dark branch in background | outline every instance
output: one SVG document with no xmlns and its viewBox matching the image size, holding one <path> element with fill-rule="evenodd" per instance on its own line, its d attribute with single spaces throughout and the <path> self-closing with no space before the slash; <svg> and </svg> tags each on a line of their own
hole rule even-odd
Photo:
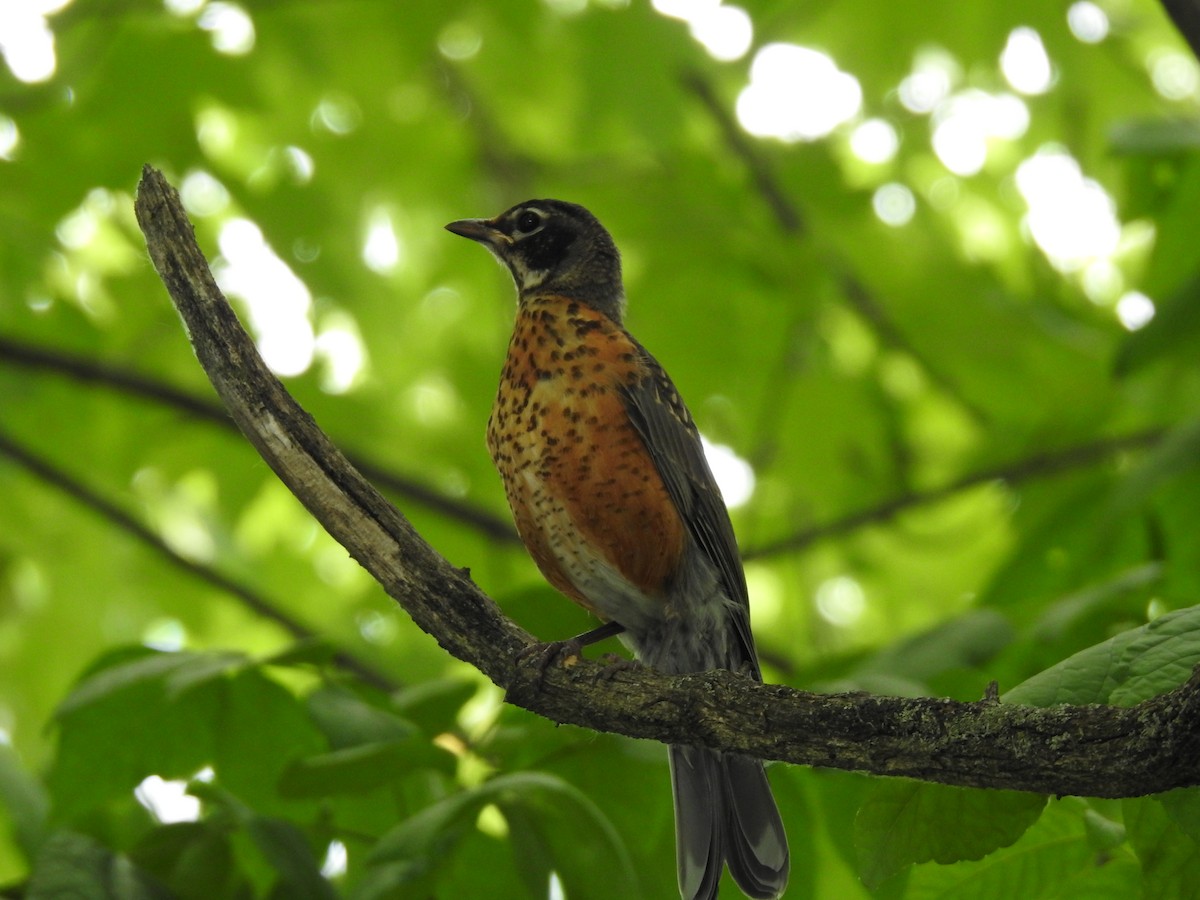
<svg viewBox="0 0 1200 900">
<path fill-rule="evenodd" d="M 1153 429 L 1027 457 L 986 470 L 969 473 L 939 488 L 904 493 L 825 523 L 804 528 L 791 535 L 744 551 L 744 559 L 762 558 L 805 549 L 814 543 L 846 534 L 864 526 L 885 523 L 907 509 L 940 501 L 960 492 L 995 480 L 1015 485 L 1096 464 L 1121 451 L 1147 448 L 1161 441 L 1163 430 Z M 232 432 L 238 428 L 223 407 L 181 389 L 124 368 L 53 349 L 36 346 L 0 335 L 0 361 L 60 373 L 88 385 L 110 387 L 128 395 L 149 399 Z M 475 506 L 450 498 L 414 480 L 403 477 L 355 454 L 347 454 L 348 459 L 370 480 L 395 493 L 465 525 L 496 541 L 520 545 L 514 529 L 505 521 Z M 769 460 L 759 459 L 756 464 L 767 465 Z"/>
<path fill-rule="evenodd" d="M 1145 431 L 1033 456 L 991 469 L 969 474 L 941 487 L 902 494 L 881 503 L 823 524 L 807 528 L 787 537 L 746 551 L 743 555 L 746 560 L 801 550 L 815 542 L 837 536 L 867 525 L 887 522 L 906 509 L 939 501 L 970 488 L 997 481 L 1013 485 L 1101 462 L 1122 451 L 1146 448 L 1161 441 L 1164 433 L 1160 428 Z"/>
<path fill-rule="evenodd" d="M 670 678 L 640 666 L 612 671 L 597 662 L 574 658 L 541 672 L 534 657 L 518 664 L 518 652 L 533 641 L 460 571 L 436 553 L 411 526 L 349 463 L 267 369 L 214 282 L 176 193 L 156 170 L 145 167 L 135 207 L 153 261 L 183 319 L 196 354 L 241 429 L 275 471 L 320 522 L 444 649 L 479 669 L 507 691 L 508 701 L 559 722 L 673 743 L 701 745 L 790 762 L 913 777 L 950 784 L 1108 797 L 1133 796 L 1200 783 L 1200 670 L 1182 687 L 1131 708 L 1068 705 L 1043 710 L 1000 703 L 878 697 L 865 694 L 819 695 L 756 682 L 724 670 Z"/>
<path fill-rule="evenodd" d="M 1169 16 L 1196 56 L 1200 59 L 1200 3 L 1195 0 L 1162 0 L 1162 5 Z"/>
<path fill-rule="evenodd" d="M 719 127 L 727 146 L 746 166 L 756 188 L 772 212 L 782 231 L 798 238 L 806 235 L 807 227 L 803 214 L 788 198 L 769 167 L 752 145 L 705 79 L 697 73 L 684 73 L 683 85 L 696 96 Z M 884 307 L 845 262 L 826 249 L 823 253 L 827 269 L 836 280 L 845 299 L 875 332 L 883 343 L 915 360 L 935 383 L 978 423 L 986 422 L 987 415 L 966 397 L 950 375 L 942 371 L 920 352 L 889 317 Z"/>
<path fill-rule="evenodd" d="M 0 430 L 0 454 L 19 464 L 45 482 L 52 485 L 134 538 L 176 567 L 230 595 L 256 614 L 276 624 L 298 641 L 315 640 L 318 634 L 251 589 L 211 568 L 186 558 L 175 551 L 157 535 L 134 517 L 34 451 Z M 390 679 L 350 655 L 339 652 L 334 657 L 337 664 L 366 682 L 383 690 L 394 690 L 396 686 Z"/>
<path fill-rule="evenodd" d="M 178 410 L 196 419 L 209 422 L 232 432 L 237 429 L 228 412 L 220 405 L 173 386 L 130 370 L 72 354 L 33 345 L 0 335 L 0 360 L 66 375 L 84 384 L 108 387 L 132 396 L 144 398 Z M 351 455 L 354 464 L 373 481 L 401 497 L 417 502 L 431 510 L 463 524 L 498 542 L 519 545 L 519 537 L 508 522 L 481 509 L 446 496 L 413 479 L 403 477 L 360 456 Z"/>
</svg>

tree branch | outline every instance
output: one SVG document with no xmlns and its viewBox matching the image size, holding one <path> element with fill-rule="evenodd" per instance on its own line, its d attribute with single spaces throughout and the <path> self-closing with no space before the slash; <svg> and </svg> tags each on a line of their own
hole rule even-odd
<svg viewBox="0 0 1200 900">
<path fill-rule="evenodd" d="M 156 534 L 133 516 L 0 429 L 0 454 L 12 460 L 128 534 L 168 562 L 218 589 L 231 595 L 255 614 L 277 625 L 297 641 L 315 640 L 319 636 L 304 624 L 252 589 L 210 567 L 181 556 Z M 342 668 L 381 690 L 394 690 L 397 686 L 394 682 L 362 661 L 344 652 L 335 652 L 334 661 Z"/>
<path fill-rule="evenodd" d="M 480 669 L 507 692 L 508 701 L 560 722 L 637 737 L 721 748 L 771 759 L 918 778 L 952 784 L 1098 796 L 1132 796 L 1200 783 L 1200 671 L 1180 688 L 1129 709 L 1095 706 L 1040 709 L 999 703 L 877 697 L 864 694 L 820 695 L 767 685 L 722 670 L 672 678 L 639 666 L 613 673 L 598 663 L 576 658 L 540 673 L 535 661 L 517 663 L 518 651 L 533 639 L 513 623 L 460 571 L 441 558 L 347 461 L 267 369 L 216 286 L 175 193 L 158 171 L 145 167 L 135 207 L 153 261 L 177 306 L 201 364 L 246 436 L 319 521 L 448 652 Z"/>
<path fill-rule="evenodd" d="M 880 503 L 749 550 L 742 554 L 745 559 L 759 558 L 800 550 L 816 542 L 840 535 L 866 525 L 884 523 L 911 507 L 937 502 L 967 489 L 991 482 L 1000 481 L 1013 485 L 1102 461 L 1121 451 L 1147 448 L 1159 442 L 1165 434 L 1161 428 L 1142 431 L 1032 456 L 992 468 L 968 474 L 943 486 L 924 491 L 907 492 Z"/>
<path fill-rule="evenodd" d="M 826 248 L 824 255 L 827 270 L 833 277 L 847 302 L 874 331 L 883 344 L 910 357 L 924 370 L 930 379 L 955 400 L 957 404 L 977 422 L 986 422 L 986 413 L 970 400 L 950 376 L 931 361 L 904 334 L 888 314 L 883 306 L 846 262 Z M 805 218 L 780 185 L 772 172 L 705 79 L 694 71 L 683 74 L 683 85 L 694 94 L 717 124 L 728 147 L 745 165 L 757 190 L 772 212 L 780 229 L 786 234 L 802 238 L 810 232 Z"/>
<path fill-rule="evenodd" d="M 234 432 L 238 429 L 224 407 L 174 386 L 131 370 L 55 349 L 40 347 L 0 334 L 0 358 L 21 366 L 52 371 L 70 377 L 83 384 L 104 386 L 131 396 L 144 398 L 178 410 L 191 417 Z M 354 465 L 374 482 L 401 497 L 412 500 L 441 515 L 466 525 L 498 543 L 519 545 L 519 539 L 511 524 L 487 511 L 440 493 L 415 479 L 400 475 L 358 454 L 348 454 Z"/>
<path fill-rule="evenodd" d="M 1162 0 L 1162 5 L 1180 33 L 1187 42 L 1195 55 L 1200 59 L 1200 4 L 1195 0 Z"/>
</svg>

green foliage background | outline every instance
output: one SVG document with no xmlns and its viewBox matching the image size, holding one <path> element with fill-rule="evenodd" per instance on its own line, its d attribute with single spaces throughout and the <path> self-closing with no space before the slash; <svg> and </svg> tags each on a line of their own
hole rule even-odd
<svg viewBox="0 0 1200 900">
<path fill-rule="evenodd" d="M 758 140 L 728 127 L 751 60 L 714 62 L 681 24 L 638 0 L 248 2 L 255 40 L 249 53 L 219 52 L 204 26 L 218 2 L 175 14 L 148 0 L 78 0 L 52 18 L 58 71 L 40 85 L 0 74 L 0 121 L 15 124 L 20 140 L 0 168 L 0 746 L 0 881 L 34 895 L 236 897 L 548 896 L 552 871 L 566 897 L 673 896 L 673 837 L 663 748 L 559 727 L 502 705 L 497 691 L 422 635 L 311 520 L 235 432 L 148 385 L 212 399 L 133 223 L 132 191 L 146 161 L 185 189 L 202 246 L 217 259 L 220 228 L 233 217 L 249 218 L 315 298 L 308 316 L 319 334 L 345 329 L 360 337 L 367 363 L 347 390 L 323 356 L 287 385 L 344 448 L 449 501 L 439 508 L 402 489 L 393 495 L 424 536 L 536 634 L 553 639 L 588 628 L 587 618 L 552 593 L 505 531 L 507 513 L 481 439 L 513 311 L 509 276 L 440 226 L 542 195 L 585 203 L 612 230 L 625 256 L 631 328 L 671 371 L 706 435 L 753 464 L 758 489 L 734 514 L 754 598 L 754 624 L 769 679 L 803 688 L 978 698 L 992 678 L 1023 702 L 1132 702 L 1179 684 L 1200 657 L 1200 471 L 1198 68 L 1158 6 L 1148 0 L 1102 0 L 1113 31 L 1093 46 L 1071 36 L 1064 3 L 746 2 L 758 46 L 782 40 L 822 49 L 862 83 L 863 117 L 885 117 L 902 137 L 893 160 L 867 165 L 848 149 L 854 122 L 811 144 Z M 1194 790 L 1118 803 L 976 792 L 774 766 L 771 773 L 794 847 L 792 897 L 1200 897 L 1200 798 Z M 1155 300 L 1157 317 L 1134 333 L 1032 243 L 1013 176 L 1019 162 L 1050 143 L 1066 149 L 1113 197 L 1125 229 L 1116 262 L 1123 283 Z M 1053 88 L 1026 101 L 1032 118 L 1023 137 L 993 141 L 982 173 L 951 176 L 931 151 L 931 119 L 901 106 L 896 89 L 922 54 L 938 47 L 958 62 L 956 90 L 1008 91 L 996 60 L 1014 27 L 1036 28 L 1055 67 Z M 133 795 L 149 775 L 189 780 L 201 818 L 162 825 Z M 873 190 L 890 181 L 912 189 L 915 218 L 891 228 L 872 213 Z M 398 264 L 380 273 L 363 263 L 364 237 L 382 214 L 398 235 Z M 320 637 L 303 641 L 203 575 L 216 572 Z M 335 667 L 330 648 L 344 649 L 400 687 L 390 692 Z M 1151 74 L 1166 52 L 1192 89 L 1165 100 Z"/>
</svg>

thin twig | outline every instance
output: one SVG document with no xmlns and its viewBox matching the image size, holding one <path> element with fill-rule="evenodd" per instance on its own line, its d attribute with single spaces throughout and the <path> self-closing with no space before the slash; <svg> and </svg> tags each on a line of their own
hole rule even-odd
<svg viewBox="0 0 1200 900">
<path fill-rule="evenodd" d="M 757 190 L 771 210 L 783 233 L 799 238 L 809 233 L 802 211 L 789 198 L 768 165 L 744 133 L 706 80 L 694 71 L 683 74 L 683 83 L 699 100 L 719 127 L 727 146 L 745 165 Z M 945 391 L 978 423 L 986 422 L 987 414 L 969 399 L 950 376 L 931 361 L 904 334 L 887 313 L 884 307 L 844 260 L 826 247 L 823 254 L 826 266 L 847 301 L 874 330 L 884 344 L 912 358 L 941 389 Z"/>
<path fill-rule="evenodd" d="M 208 566 L 189 559 L 175 551 L 161 538 L 136 518 L 10 435 L 0 429 L 0 454 L 19 464 L 44 482 L 60 490 L 82 506 L 91 510 L 174 566 L 230 595 L 255 614 L 276 624 L 299 642 L 317 639 L 317 633 L 250 588 Z M 390 691 L 397 688 L 396 682 L 346 652 L 337 652 L 333 658 L 340 667 L 381 690 Z"/>
<path fill-rule="evenodd" d="M 85 385 L 107 387 L 127 395 L 148 399 L 235 433 L 238 429 L 225 409 L 219 404 L 135 371 L 56 349 L 42 347 L 0 335 L 0 360 L 67 376 Z M 357 454 L 348 454 L 355 464 L 368 478 L 404 499 L 414 501 L 439 514 L 469 527 L 496 542 L 518 546 L 520 541 L 511 525 L 506 521 L 470 504 L 446 496 L 413 479 L 402 476 Z"/>
<path fill-rule="evenodd" d="M 745 559 L 760 558 L 801 550 L 816 542 L 838 536 L 864 526 L 887 522 L 903 511 L 913 507 L 933 503 L 982 484 L 997 482 L 1015 485 L 1097 463 L 1121 451 L 1147 448 L 1160 441 L 1164 433 L 1163 429 L 1151 429 L 1131 434 L 1093 442 L 1057 451 L 1037 454 L 1003 465 L 969 474 L 940 487 L 924 491 L 907 492 L 880 503 L 822 524 L 803 529 L 791 535 L 749 550 L 743 553 Z"/>
</svg>

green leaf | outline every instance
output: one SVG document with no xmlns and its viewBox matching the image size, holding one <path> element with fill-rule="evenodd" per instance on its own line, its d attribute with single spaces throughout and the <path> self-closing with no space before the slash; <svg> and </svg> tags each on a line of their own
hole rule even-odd
<svg viewBox="0 0 1200 900">
<path fill-rule="evenodd" d="M 12 747 L 0 743 L 0 801 L 4 806 L 19 844 L 27 859 L 32 859 L 36 854 L 44 838 L 49 801 L 43 786 L 23 765 Z"/>
<path fill-rule="evenodd" d="M 456 762 L 450 754 L 418 738 L 363 744 L 293 761 L 284 772 L 279 784 L 280 793 L 286 797 L 304 798 L 370 791 L 391 785 L 419 771 L 432 769 L 448 776 L 454 773 Z"/>
<path fill-rule="evenodd" d="M 123 660 L 112 666 L 93 671 L 78 684 L 61 704 L 58 711 L 60 717 L 68 716 L 76 711 L 109 699 L 118 694 L 143 685 L 161 686 L 168 675 L 198 664 L 203 668 L 207 668 L 203 658 L 189 653 L 157 653 L 146 650 L 144 654 L 130 661 Z"/>
<path fill-rule="evenodd" d="M 254 816 L 247 824 L 247 829 L 255 845 L 279 876 L 283 896 L 300 900 L 332 900 L 336 895 L 331 885 L 321 875 L 319 865 L 303 831 L 294 824 L 283 820 Z"/>
<path fill-rule="evenodd" d="M 416 730 L 411 723 L 389 711 L 369 704 L 344 688 L 329 686 L 310 693 L 306 701 L 308 713 L 336 750 L 367 743 L 404 739 L 413 735 Z"/>
<path fill-rule="evenodd" d="M 636 879 L 625 847 L 609 823 L 591 801 L 561 779 L 538 773 L 505 774 L 427 807 L 382 837 L 369 855 L 367 870 L 352 895 L 358 900 L 380 899 L 428 875 L 454 848 L 486 804 L 495 803 L 502 811 L 516 809 L 518 818 L 537 830 L 537 840 L 554 847 L 554 870 L 559 872 L 569 897 L 636 896 Z"/>
<path fill-rule="evenodd" d="M 1124 632 L 1107 641 L 1079 652 L 1060 663 L 1026 680 L 1003 695 L 1003 701 L 1036 706 L 1049 706 L 1061 703 L 1117 703 L 1131 705 L 1176 687 L 1187 679 L 1192 667 L 1200 662 L 1200 606 L 1165 614 L 1144 626 Z"/>
<path fill-rule="evenodd" d="M 1011 900 L 1053 900 L 1062 896 L 1086 898 L 1088 894 L 1078 892 L 1074 886 L 1087 883 L 1096 870 L 1096 854 L 1085 836 L 1078 812 L 1059 801 L 1052 801 L 1034 824 L 1012 845 L 998 850 L 979 861 L 964 861 L 949 865 L 924 864 L 912 869 L 905 900 Z"/>
<path fill-rule="evenodd" d="M 133 866 L 129 860 L 116 854 L 93 838 L 69 831 L 60 831 L 51 836 L 41 848 L 28 887 L 28 897 L 35 898 L 71 898 L 75 900 L 171 900 L 170 892 Z"/>
<path fill-rule="evenodd" d="M 432 679 L 406 687 L 393 694 L 392 701 L 397 711 L 428 735 L 435 735 L 457 728 L 457 719 L 462 707 L 480 690 L 478 681 L 459 678 Z"/>
<path fill-rule="evenodd" d="M 1126 477 L 1122 479 L 1109 501 L 1102 520 L 1098 524 L 1101 528 L 1110 530 L 1139 511 L 1153 494 L 1181 474 L 1200 466 L 1200 418 L 1193 418 L 1178 425 L 1169 431 L 1160 443 L 1149 451 Z"/>
<path fill-rule="evenodd" d="M 1171 284 L 1174 293 L 1159 300 L 1155 316 L 1145 327 L 1129 335 L 1116 358 L 1114 365 L 1115 373 L 1120 376 L 1129 376 L 1156 362 L 1168 363 L 1193 346 L 1200 335 L 1200 281 L 1190 270 L 1183 274 L 1192 276 L 1181 288 Z M 1193 193 L 1200 198 L 1200 171 L 1191 177 L 1194 182 Z M 1193 213 L 1188 209 L 1179 229 L 1186 227 Z M 1188 256 L 1195 254 L 1196 248 L 1192 246 L 1187 249 Z M 1181 233 L 1178 240 L 1186 240 L 1186 235 Z M 1173 268 L 1177 264 L 1173 259 L 1170 264 Z"/>
<path fill-rule="evenodd" d="M 1162 118 L 1119 121 L 1111 128 L 1111 147 L 1116 153 L 1151 155 L 1168 155 L 1200 149 L 1200 121 L 1188 118 Z"/>
<path fill-rule="evenodd" d="M 867 794 L 855 820 L 855 846 L 858 852 L 859 875 L 868 887 L 875 888 L 910 864 L 931 861 L 945 864 L 965 860 L 978 860 L 999 848 L 1011 845 L 1038 819 L 1046 802 L 1045 796 L 1011 791 L 989 791 L 899 780 L 886 780 L 873 785 Z"/>
<path fill-rule="evenodd" d="M 1143 896 L 1184 900 L 1197 900 L 1200 896 L 1200 880 L 1195 876 L 1200 869 L 1200 844 L 1175 823 L 1157 798 L 1139 798 L 1124 801 L 1123 806 L 1129 841 L 1142 865 L 1143 877 L 1142 884 Z"/>
<path fill-rule="evenodd" d="M 189 777 L 212 758 L 223 684 L 212 678 L 213 661 L 200 654 L 156 654 L 92 674 L 68 698 L 58 716 L 59 749 L 47 779 L 57 817 L 67 821 L 113 798 L 127 794 L 144 778 L 154 773 L 168 779 Z M 188 687 L 176 689 L 176 677 L 183 677 Z M 230 655 L 216 654 L 225 664 Z M 206 676 L 197 679 L 190 676 L 204 672 Z"/>
<path fill-rule="evenodd" d="M 1126 831 L 1122 823 L 1111 820 L 1094 809 L 1087 809 L 1084 814 L 1084 822 L 1090 845 L 1098 851 L 1104 852 L 1109 851 L 1125 843 L 1126 839 Z"/>
<path fill-rule="evenodd" d="M 296 809 L 281 801 L 279 786 L 284 773 L 294 759 L 326 750 L 325 741 L 306 712 L 305 702 L 259 669 L 247 669 L 229 680 L 223 693 L 213 755 L 214 766 L 221 785 L 261 814 L 306 816 L 311 811 L 304 807 Z"/>
<path fill-rule="evenodd" d="M 1158 795 L 1158 799 L 1173 823 L 1194 841 L 1200 842 L 1200 788 L 1193 787 L 1177 789 Z"/>
<path fill-rule="evenodd" d="M 337 652 L 337 648 L 327 641 L 320 638 L 312 638 L 294 644 L 277 653 L 264 657 L 262 661 L 263 665 L 292 667 L 304 665 L 313 665 L 322 666 L 330 664 Z"/>
<path fill-rule="evenodd" d="M 155 876 L 181 900 L 235 900 L 247 886 L 235 868 L 228 836 L 224 830 L 205 822 L 181 822 L 161 826 L 146 833 L 130 851 L 130 857 L 139 867 Z"/>
</svg>

